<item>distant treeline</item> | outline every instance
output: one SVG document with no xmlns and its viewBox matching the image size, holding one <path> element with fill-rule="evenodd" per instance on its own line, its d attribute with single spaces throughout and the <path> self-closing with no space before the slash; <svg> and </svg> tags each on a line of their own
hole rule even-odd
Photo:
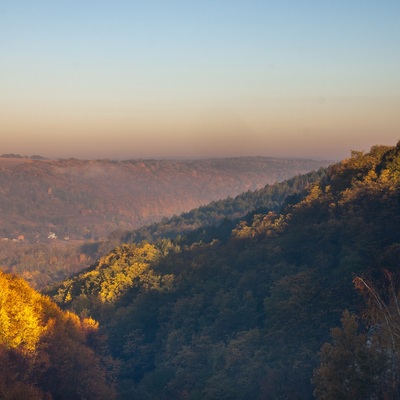
<svg viewBox="0 0 400 400">
<path fill-rule="evenodd" d="M 0 155 L 0 158 L 20 158 L 36 160 L 45 160 L 46 158 L 42 156 L 38 155 L 33 155 L 29 156 L 29 157 L 25 155 L 25 156 L 19 154 L 15 154 L 11 153 L 9 154 L 4 154 Z"/>
</svg>

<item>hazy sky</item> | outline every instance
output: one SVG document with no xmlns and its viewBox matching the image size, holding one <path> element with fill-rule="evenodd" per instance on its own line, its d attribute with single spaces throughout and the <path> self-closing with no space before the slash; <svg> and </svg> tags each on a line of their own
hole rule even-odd
<svg viewBox="0 0 400 400">
<path fill-rule="evenodd" d="M 394 0 L 278 0 L 274 1 L 238 0 L 107 0 L 0 0 L 0 153 L 40 154 L 45 156 L 86 158 L 197 157 L 250 155 L 287 156 L 339 159 L 349 155 L 350 149 L 367 150 L 373 144 L 395 144 L 400 138 L 400 0 Z"/>
</svg>

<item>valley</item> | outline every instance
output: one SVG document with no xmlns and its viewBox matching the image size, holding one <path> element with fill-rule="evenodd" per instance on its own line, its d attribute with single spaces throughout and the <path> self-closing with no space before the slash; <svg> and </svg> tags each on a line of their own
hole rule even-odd
<svg viewBox="0 0 400 400">
<path fill-rule="evenodd" d="M 100 160 L 41 160 L 0 158 L 0 238 L 31 243 L 45 243 L 52 240 L 105 240 L 109 233 L 117 229 L 133 229 L 187 211 L 215 200 L 237 195 L 245 191 L 258 189 L 265 186 L 327 165 L 327 161 L 299 160 L 291 160 L 256 157 L 243 158 L 195 160 L 140 160 L 122 161 Z"/>
<path fill-rule="evenodd" d="M 221 213 L 217 202 L 213 214 L 221 216 L 216 219 L 204 217 L 202 221 L 196 207 L 231 196 L 231 202 L 235 202 L 234 197 L 243 192 L 264 188 L 266 184 L 277 182 L 327 165 L 328 161 L 318 161 L 294 159 L 290 160 L 258 157 L 197 160 L 138 160 L 122 161 L 100 160 L 48 160 L 37 157 L 33 158 L 21 157 L 0 157 L 0 266 L 3 270 L 16 273 L 24 277 L 33 287 L 40 288 L 55 281 L 61 280 L 89 266 L 114 246 L 124 240 L 125 233 L 164 220 L 164 232 L 170 216 L 175 221 L 180 213 L 192 210 L 191 221 L 175 227 L 175 231 L 188 230 L 217 223 L 221 217 L 235 217 L 232 212 Z M 251 210 L 255 203 L 252 199 L 245 208 L 236 206 L 236 219 Z M 145 228 L 140 231 L 141 240 L 147 240 L 152 235 L 144 234 Z M 248 201 L 239 198 L 236 203 Z"/>
<path fill-rule="evenodd" d="M 43 289 L 41 294 L 29 287 L 19 274 L 29 281 L 30 256 L 42 261 L 37 277 L 45 275 L 57 262 L 57 253 L 46 253 L 50 248 L 42 243 L 28 248 L 20 259 L 29 269 L 15 274 L 0 272 L 0 341 L 0 393 L 41 400 L 52 398 L 68 400 L 73 398 L 135 400 L 213 400 L 282 399 L 287 400 L 396 399 L 400 390 L 400 315 L 398 305 L 400 293 L 399 257 L 400 143 L 395 146 L 375 146 L 367 153 L 353 151 L 349 158 L 329 167 L 209 204 L 141 228 L 114 233 L 113 242 L 85 242 L 81 255 L 92 252 L 94 261 L 87 269 L 71 271 L 66 278 Z M 78 253 L 66 254 L 64 260 L 73 266 Z M 55 270 L 47 276 L 49 283 L 63 276 Z M 25 246 L 18 242 L 10 242 L 16 246 Z"/>
</svg>

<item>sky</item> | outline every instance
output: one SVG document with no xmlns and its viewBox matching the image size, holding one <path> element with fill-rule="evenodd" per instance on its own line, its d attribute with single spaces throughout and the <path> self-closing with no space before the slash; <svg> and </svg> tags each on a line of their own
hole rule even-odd
<svg viewBox="0 0 400 400">
<path fill-rule="evenodd" d="M 127 159 L 132 158 L 188 158 L 250 156 L 274 156 L 338 160 L 349 156 L 351 150 L 367 150 L 374 144 L 395 145 L 400 137 L 400 0 L 275 0 L 151 0 L 147 1 L 123 0 L 0 0 L 0 154 L 13 153 L 59 157 Z"/>
</svg>

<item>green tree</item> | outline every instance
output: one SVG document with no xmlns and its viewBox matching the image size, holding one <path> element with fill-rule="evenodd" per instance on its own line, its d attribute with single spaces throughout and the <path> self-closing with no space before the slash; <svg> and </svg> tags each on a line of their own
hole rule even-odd
<svg viewBox="0 0 400 400">
<path fill-rule="evenodd" d="M 342 328 L 335 328 L 331 330 L 332 344 L 324 344 L 320 352 L 321 364 L 314 370 L 313 381 L 316 387 L 314 393 L 315 397 L 319 400 L 335 400 L 339 399 L 343 400 L 366 399 L 380 398 L 380 379 L 387 366 L 387 359 L 386 355 L 378 350 L 378 344 L 368 339 L 367 335 L 358 333 L 359 327 L 355 316 L 345 311 L 342 318 Z"/>
</svg>

